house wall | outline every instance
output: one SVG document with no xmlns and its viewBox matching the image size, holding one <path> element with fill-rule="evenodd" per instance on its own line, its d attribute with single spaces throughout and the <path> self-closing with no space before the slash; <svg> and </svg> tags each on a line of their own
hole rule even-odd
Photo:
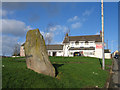
<svg viewBox="0 0 120 90">
<path fill-rule="evenodd" d="M 49 56 L 53 56 L 53 52 L 56 52 L 56 56 L 63 56 L 63 50 L 48 50 L 48 54 Z"/>
<path fill-rule="evenodd" d="M 53 52 L 56 52 L 56 56 L 62 56 L 69 57 L 67 56 L 73 57 L 75 52 L 83 52 L 83 55 L 86 56 L 100 58 L 102 58 L 102 46 L 101 48 L 102 43 L 100 42 L 95 43 L 94 41 L 89 41 L 88 45 L 87 43 L 86 45 L 84 41 L 79 41 L 79 44 L 76 45 L 74 41 L 70 41 L 70 43 L 64 44 L 63 43 L 64 47 L 63 45 L 63 50 L 48 50 L 48 54 L 49 56 L 53 56 Z M 79 47 L 95 47 L 95 50 L 70 50 L 68 49 L 72 47 L 76 48 Z M 25 56 L 24 50 L 24 46 L 21 46 L 20 51 L 20 56 Z M 105 58 L 110 59 L 111 58 L 111 54 L 109 53 L 105 53 Z"/>
<path fill-rule="evenodd" d="M 69 44 L 64 44 L 63 49 L 63 56 L 67 57 L 68 55 L 69 57 L 69 50 L 68 49 L 70 48 Z"/>
<path fill-rule="evenodd" d="M 25 46 L 21 46 L 20 49 L 20 56 L 25 56 L 24 47 Z"/>
<path fill-rule="evenodd" d="M 69 56 L 72 57 L 73 57 L 75 52 L 81 52 L 81 50 L 69 50 Z"/>
<path fill-rule="evenodd" d="M 73 57 L 75 52 L 83 52 L 83 56 L 87 56 L 94 57 L 95 51 L 96 50 L 70 50 L 69 52 L 69 56 L 72 57 Z"/>
<path fill-rule="evenodd" d="M 79 43 L 75 43 L 75 41 L 70 41 L 70 42 L 69 46 L 72 47 L 76 47 L 74 48 L 81 47 L 95 47 L 96 45 L 94 41 L 88 41 L 88 43 L 85 43 L 85 41 L 79 41 Z"/>
<path fill-rule="evenodd" d="M 102 58 L 102 42 L 98 42 L 96 43 L 95 52 L 95 57 L 100 58 Z"/>
<path fill-rule="evenodd" d="M 53 52 L 56 52 L 56 56 L 63 56 L 63 50 L 48 50 L 48 54 L 49 56 L 53 56 Z M 25 46 L 21 46 L 20 49 L 20 56 L 25 56 L 24 47 Z"/>
<path fill-rule="evenodd" d="M 102 49 L 95 49 L 95 57 L 100 58 L 102 58 Z"/>
<path fill-rule="evenodd" d="M 107 59 L 111 59 L 111 53 L 105 53 L 105 58 Z"/>
<path fill-rule="evenodd" d="M 93 41 L 89 41 L 86 45 L 85 41 L 80 41 L 78 45 L 75 44 L 75 41 L 70 41 L 70 45 L 68 46 L 76 48 L 79 47 L 95 47 L 95 50 L 69 50 L 68 56 L 74 57 L 72 56 L 74 56 L 73 53 L 75 52 L 79 52 L 83 51 L 83 55 L 86 56 L 100 58 L 102 58 L 102 42 L 96 42 L 96 43 Z M 105 57 L 106 59 L 110 59 L 111 58 L 111 54 L 109 53 L 110 54 L 106 53 L 105 52 Z M 67 50 L 66 49 L 66 51 L 67 51 Z M 72 54 L 71 55 L 71 53 L 72 53 Z"/>
<path fill-rule="evenodd" d="M 84 50 L 83 53 L 84 56 L 94 57 L 95 55 L 95 50 Z"/>
<path fill-rule="evenodd" d="M 80 47 L 95 47 L 96 48 L 96 44 L 95 41 L 88 41 L 88 43 L 85 43 L 85 41 L 79 41 L 79 43 L 75 43 L 75 41 L 70 41 L 70 43 L 66 45 L 66 44 L 64 44 L 64 48 L 63 51 L 65 52 L 65 55 L 64 56 L 70 56 L 70 57 L 73 57 L 74 56 L 74 52 L 80 52 L 83 51 L 83 54 L 84 56 L 90 56 L 90 57 L 102 57 L 100 56 L 101 51 L 100 51 L 101 49 L 100 50 L 96 50 L 97 51 L 97 53 L 95 53 L 95 50 L 68 50 L 70 47 L 74 47 L 74 48 L 80 48 Z M 97 53 L 99 53 L 97 54 Z M 68 48 L 67 48 L 68 47 Z M 99 54 L 99 55 L 98 54 Z"/>
</svg>

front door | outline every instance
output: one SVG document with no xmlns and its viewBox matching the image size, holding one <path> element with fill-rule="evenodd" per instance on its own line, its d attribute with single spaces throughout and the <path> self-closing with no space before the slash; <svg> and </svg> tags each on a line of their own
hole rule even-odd
<svg viewBox="0 0 120 90">
<path fill-rule="evenodd" d="M 56 52 L 53 52 L 53 56 L 56 56 Z"/>
</svg>

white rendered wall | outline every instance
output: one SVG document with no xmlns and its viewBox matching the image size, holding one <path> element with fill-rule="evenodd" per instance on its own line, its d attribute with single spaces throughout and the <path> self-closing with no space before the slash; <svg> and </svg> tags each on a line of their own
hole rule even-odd
<svg viewBox="0 0 120 90">
<path fill-rule="evenodd" d="M 57 52 L 56 56 L 63 56 L 63 51 L 61 52 Z"/>
<path fill-rule="evenodd" d="M 95 57 L 95 55 L 85 54 L 87 53 L 91 53 L 96 54 L 94 52 L 96 51 L 94 50 L 70 50 L 69 52 L 69 56 L 72 57 L 73 57 L 75 52 L 83 52 L 83 54 L 84 56 Z M 72 54 L 71 55 L 71 53 L 72 53 Z"/>
<path fill-rule="evenodd" d="M 84 50 L 83 53 L 84 56 L 94 57 L 95 55 L 95 50 Z M 86 54 L 87 53 L 89 54 Z M 90 54 L 91 53 L 93 54 Z"/>
<path fill-rule="evenodd" d="M 88 43 L 85 43 L 85 41 L 79 41 L 79 43 L 75 44 L 75 41 L 70 41 L 70 45 L 68 46 L 77 48 L 80 47 L 95 47 L 96 45 L 94 41 L 88 41 Z"/>
<path fill-rule="evenodd" d="M 49 56 L 53 56 L 53 52 L 56 52 L 56 56 L 63 56 L 63 50 L 48 50 L 48 54 Z"/>
<path fill-rule="evenodd" d="M 69 49 L 68 51 L 69 47 L 69 44 L 64 44 L 63 49 L 63 56 L 65 56 L 65 57 L 69 56 Z"/>
<path fill-rule="evenodd" d="M 111 53 L 105 53 L 105 59 L 111 59 Z"/>
<path fill-rule="evenodd" d="M 25 46 L 21 46 L 20 49 L 20 56 L 25 56 L 24 47 Z"/>
<path fill-rule="evenodd" d="M 102 48 L 96 48 L 97 46 L 95 48 L 95 57 L 100 58 L 102 58 Z M 103 43 L 96 43 L 96 45 L 101 45 Z"/>
</svg>

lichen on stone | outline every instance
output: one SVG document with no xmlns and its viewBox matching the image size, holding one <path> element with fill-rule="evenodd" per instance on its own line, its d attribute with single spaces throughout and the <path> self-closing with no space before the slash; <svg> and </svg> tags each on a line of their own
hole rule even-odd
<svg viewBox="0 0 120 90">
<path fill-rule="evenodd" d="M 26 59 L 27 67 L 30 69 L 34 70 L 36 72 L 41 73 L 52 76 L 54 77 L 55 75 L 55 70 L 51 63 L 50 63 L 47 52 L 45 44 L 45 41 L 42 35 L 39 31 L 39 29 L 34 29 L 36 30 L 30 30 L 27 32 L 25 46 L 24 44 L 25 48 L 25 55 L 28 56 L 33 56 L 31 57 L 27 57 Z"/>
</svg>

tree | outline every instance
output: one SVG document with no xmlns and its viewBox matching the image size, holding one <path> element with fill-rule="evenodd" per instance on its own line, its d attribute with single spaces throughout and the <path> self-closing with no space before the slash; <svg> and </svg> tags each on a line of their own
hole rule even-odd
<svg viewBox="0 0 120 90">
<path fill-rule="evenodd" d="M 20 54 L 20 44 L 18 43 L 16 44 L 15 45 L 13 51 L 13 56 L 19 56 Z"/>
<path fill-rule="evenodd" d="M 45 39 L 46 45 L 48 45 L 52 42 L 53 38 L 53 34 L 52 29 L 54 26 L 54 24 L 48 24 L 46 29 L 45 30 Z"/>
</svg>

